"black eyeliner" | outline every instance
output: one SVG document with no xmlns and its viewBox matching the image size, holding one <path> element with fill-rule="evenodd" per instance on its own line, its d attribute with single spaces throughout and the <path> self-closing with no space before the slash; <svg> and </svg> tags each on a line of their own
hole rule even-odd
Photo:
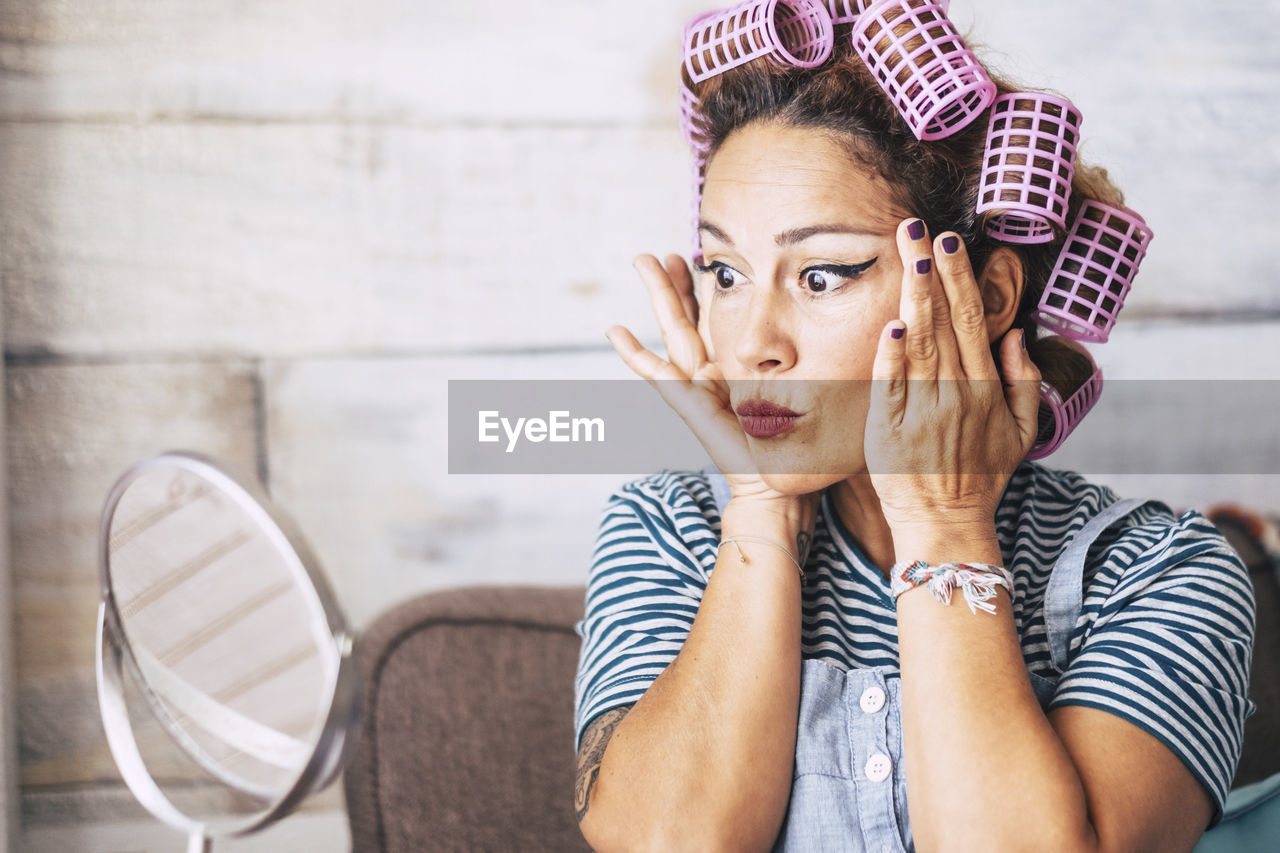
<svg viewBox="0 0 1280 853">
<path fill-rule="evenodd" d="M 843 277 L 851 277 L 861 274 L 873 266 L 878 260 L 878 256 L 866 262 L 853 265 L 837 265 L 825 264 L 806 267 L 805 271 L 817 270 L 827 272 Z M 717 260 L 705 265 L 694 263 L 694 268 L 698 271 L 704 273 L 712 272 L 717 266 L 726 266 Z"/>
<path fill-rule="evenodd" d="M 815 271 L 819 271 L 828 272 L 835 275 L 846 278 L 850 278 L 858 276 L 873 266 L 878 260 L 878 256 L 868 261 L 860 264 L 850 265 L 826 265 L 828 264 L 810 266 L 805 268 L 804 272 Z"/>
</svg>

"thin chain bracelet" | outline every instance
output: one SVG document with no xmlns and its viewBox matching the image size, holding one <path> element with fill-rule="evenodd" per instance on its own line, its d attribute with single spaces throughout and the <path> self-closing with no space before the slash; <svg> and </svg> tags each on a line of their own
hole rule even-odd
<svg viewBox="0 0 1280 853">
<path fill-rule="evenodd" d="M 739 562 L 745 564 L 747 561 L 739 543 L 741 541 L 752 542 L 767 545 L 785 553 L 797 567 L 802 585 L 806 584 L 806 575 L 798 560 L 793 556 L 789 550 L 780 544 L 764 538 L 748 536 L 736 536 L 723 539 L 717 549 L 717 557 L 721 546 L 731 542 L 736 546 L 739 553 Z"/>
<path fill-rule="evenodd" d="M 983 564 L 949 563 L 931 567 L 926 562 L 918 560 L 895 564 L 891 571 L 891 594 L 895 600 L 907 591 L 918 586 L 927 585 L 936 601 L 950 606 L 952 592 L 956 586 L 960 588 L 971 611 L 975 614 L 980 607 L 984 612 L 995 615 L 995 604 L 989 600 L 996 596 L 996 587 L 1004 586 L 1012 599 L 1014 591 L 1013 575 L 1004 567 Z"/>
</svg>

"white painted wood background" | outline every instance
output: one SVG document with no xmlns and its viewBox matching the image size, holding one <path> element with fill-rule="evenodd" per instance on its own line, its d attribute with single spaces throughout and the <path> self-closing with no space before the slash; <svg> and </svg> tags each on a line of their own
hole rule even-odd
<svg viewBox="0 0 1280 853">
<path fill-rule="evenodd" d="M 177 446 L 206 451 L 261 477 L 310 538 L 352 620 L 362 627 L 389 604 L 425 590 L 475 583 L 581 583 L 585 578 L 598 510 L 618 478 L 449 477 L 445 463 L 443 419 L 448 378 L 626 376 L 601 334 L 617 321 L 659 343 L 630 260 L 639 251 L 688 250 L 687 154 L 676 128 L 677 33 L 683 20 L 708 5 L 697 0 L 422 3 L 411 0 L 243 0 L 232 3 L 136 0 L 0 0 L 0 272 L 3 306 L 20 773 L 29 850 L 173 849 L 167 833 L 140 841 L 144 818 L 124 805 L 95 712 L 91 654 L 96 585 L 94 538 L 102 500 L 113 479 L 135 458 Z M 1085 157 L 1106 165 L 1158 235 L 1112 343 L 1094 351 L 1112 378 L 1280 378 L 1280 256 L 1274 251 L 1280 178 L 1280 2 L 1082 1 L 1066 4 L 955 0 L 952 16 L 988 49 L 985 59 L 1033 86 L 1067 93 L 1084 112 Z M 1193 506 L 1230 496 L 1280 508 L 1276 476 L 1116 478 L 1118 487 Z M 318 818 L 313 851 L 345 849 L 342 836 Z M 331 814 L 339 800 L 331 791 L 311 814 Z"/>
</svg>

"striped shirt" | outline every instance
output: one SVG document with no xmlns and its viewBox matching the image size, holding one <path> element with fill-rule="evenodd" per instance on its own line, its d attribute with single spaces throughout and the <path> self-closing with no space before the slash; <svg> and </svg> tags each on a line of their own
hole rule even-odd
<svg viewBox="0 0 1280 853">
<path fill-rule="evenodd" d="M 1244 722 L 1257 708 L 1246 696 L 1255 629 L 1255 601 L 1246 568 L 1215 527 L 1196 511 L 1177 517 L 1161 504 L 1148 503 L 1115 524 L 1094 543 L 1085 564 L 1083 608 L 1070 640 L 1069 659 L 1050 706 L 1082 705 L 1118 714 L 1161 740 L 1186 764 L 1216 800 L 1216 825 L 1241 753 Z M 721 520 L 707 475 L 701 472 L 664 471 L 624 485 L 609 498 L 603 512 L 587 586 L 584 618 L 574 626 L 582 641 L 575 685 L 575 752 L 588 722 L 607 709 L 636 702 L 679 652 L 689 632 L 715 562 Z M 882 667 L 887 678 L 899 676 L 896 609 L 886 582 L 842 524 L 828 494 L 823 496 L 817 516 L 802 603 L 802 658 L 819 658 L 843 669 Z M 1046 633 L 1044 599 L 1053 564 L 1077 531 L 1098 511 L 1118 499 L 1112 491 L 1075 475 L 1025 461 L 1015 471 L 999 503 L 995 524 L 1003 558 L 1014 577 L 1013 612 L 1027 671 L 1055 678 Z"/>
</svg>

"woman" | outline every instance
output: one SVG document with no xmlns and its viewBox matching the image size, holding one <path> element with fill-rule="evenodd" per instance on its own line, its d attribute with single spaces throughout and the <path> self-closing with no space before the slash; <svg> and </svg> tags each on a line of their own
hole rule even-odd
<svg viewBox="0 0 1280 853">
<path fill-rule="evenodd" d="M 714 475 L 665 471 L 620 488 L 606 505 L 588 587 L 577 685 L 578 813 L 583 834 L 595 849 L 724 850 L 1187 850 L 1218 819 L 1241 751 L 1255 606 L 1246 570 L 1215 529 L 1197 512 L 1176 517 L 1160 503 L 1120 502 L 1110 490 L 1024 460 L 1035 439 L 1042 376 L 1068 396 L 1089 370 L 1059 338 L 1036 338 L 1033 314 L 1063 241 L 1023 245 L 996 242 L 975 210 L 987 122 L 979 121 L 945 139 L 919 142 L 852 48 L 846 27 L 836 29 L 834 55 L 808 70 L 760 58 L 691 86 L 710 142 L 699 216 L 701 255 L 696 286 L 682 258 L 637 258 L 669 352 L 664 361 L 619 326 L 607 333 L 619 355 L 684 417 L 726 476 L 728 501 L 717 504 Z M 909 582 L 911 567 L 971 566 L 982 579 L 951 607 Z M 1119 203 L 1119 194 L 1100 170 L 1076 169 L 1071 210 L 1091 199 Z"/>
</svg>

